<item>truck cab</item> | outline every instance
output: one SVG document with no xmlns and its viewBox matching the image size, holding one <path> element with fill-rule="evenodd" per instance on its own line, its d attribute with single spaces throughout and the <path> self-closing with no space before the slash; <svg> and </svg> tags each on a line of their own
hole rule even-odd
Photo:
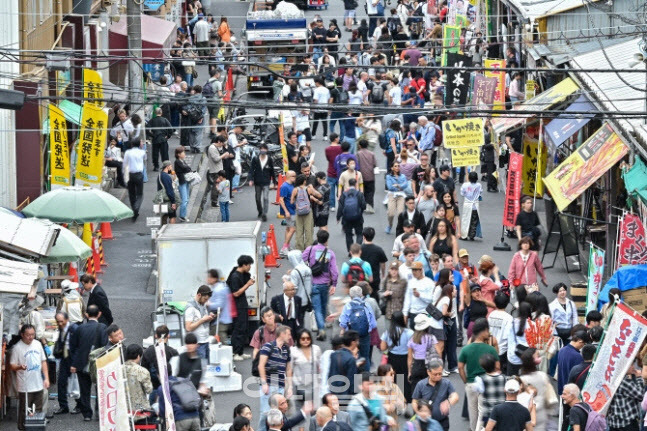
<svg viewBox="0 0 647 431">
<path fill-rule="evenodd" d="M 301 57 L 307 53 L 309 40 L 307 24 L 304 12 L 284 2 L 281 2 L 276 10 L 265 10 L 265 2 L 254 1 L 250 5 L 245 24 L 245 37 L 249 62 L 264 65 L 265 67 L 251 65 L 248 69 L 248 91 L 264 91 L 271 93 L 273 84 L 276 77 L 271 72 L 281 75 L 286 65 L 293 65 L 298 63 Z M 284 3 L 287 7 L 280 7 Z"/>
</svg>

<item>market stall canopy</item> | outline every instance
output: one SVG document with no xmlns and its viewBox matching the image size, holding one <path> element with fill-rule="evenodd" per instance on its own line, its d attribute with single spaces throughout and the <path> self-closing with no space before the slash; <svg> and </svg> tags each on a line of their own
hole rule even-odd
<svg viewBox="0 0 647 431">
<path fill-rule="evenodd" d="M 634 163 L 631 168 L 623 170 L 622 175 L 625 184 L 625 188 L 630 195 L 637 196 L 641 198 L 646 205 L 647 203 L 647 167 L 640 157 L 636 155 Z"/>
<path fill-rule="evenodd" d="M 542 179 L 550 192 L 557 208 L 562 211 L 575 199 L 593 184 L 601 176 L 628 153 L 629 149 L 615 132 L 609 123 L 605 123 L 593 135 L 548 175 Z"/>
<path fill-rule="evenodd" d="M 91 248 L 70 230 L 46 220 L 31 218 L 22 218 L 13 214 L 8 210 L 0 207 L 0 248 L 30 256 L 37 255 L 39 263 L 60 263 L 73 262 L 89 258 L 92 253 Z M 47 252 L 45 245 L 40 243 L 48 240 L 47 232 L 57 232 L 53 237 L 53 243 Z M 31 252 L 25 252 L 25 246 L 19 247 L 22 243 L 33 244 Z"/>
<path fill-rule="evenodd" d="M 517 106 L 513 110 L 500 114 L 501 116 L 492 119 L 492 125 L 496 134 L 499 135 L 513 128 L 523 124 L 529 118 L 536 116 L 534 112 L 547 110 L 552 107 L 564 101 L 571 95 L 580 89 L 578 86 L 571 78 L 567 78 L 531 99 L 524 102 Z"/>
<path fill-rule="evenodd" d="M 608 302 L 608 297 L 609 291 L 613 288 L 618 288 L 621 292 L 645 286 L 647 278 L 647 264 L 643 264 L 639 265 L 629 265 L 619 268 L 609 279 L 600 292 L 598 298 L 598 309 Z"/>
<path fill-rule="evenodd" d="M 4 293 L 25 294 L 29 293 L 34 283 L 38 278 L 38 269 L 39 265 L 35 263 L 27 263 L 0 258 L 0 292 Z"/>
<path fill-rule="evenodd" d="M 46 219 L 61 223 L 75 223 L 79 224 L 93 222 L 111 222 L 134 216 L 132 210 L 115 197 L 108 193 L 94 188 L 72 186 L 74 187 L 65 187 L 43 194 L 23 209 L 23 213 L 28 216 Z"/>
<path fill-rule="evenodd" d="M 147 15 L 141 14 L 142 53 L 143 58 L 157 58 L 161 59 L 170 56 L 170 49 L 176 39 L 176 26 L 173 22 Z M 109 33 L 111 54 L 117 56 L 128 56 L 128 50 L 127 19 L 121 19 L 110 26 Z"/>
<path fill-rule="evenodd" d="M 546 142 L 550 150 L 550 154 L 554 153 L 555 149 L 585 126 L 595 115 L 596 108 L 589 100 L 585 94 L 582 94 L 561 114 L 545 126 L 545 131 L 548 138 Z M 574 114 L 571 112 L 591 112 L 591 114 Z"/>
</svg>

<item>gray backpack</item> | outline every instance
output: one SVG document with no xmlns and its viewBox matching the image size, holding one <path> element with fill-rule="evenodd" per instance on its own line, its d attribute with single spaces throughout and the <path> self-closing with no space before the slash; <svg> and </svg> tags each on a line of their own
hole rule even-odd
<svg viewBox="0 0 647 431">
<path fill-rule="evenodd" d="M 183 410 L 187 412 L 191 412 L 198 411 L 200 408 L 202 400 L 191 380 L 187 378 L 177 378 L 177 380 L 169 382 L 170 384 L 170 388 L 180 400 L 180 404 Z"/>
</svg>

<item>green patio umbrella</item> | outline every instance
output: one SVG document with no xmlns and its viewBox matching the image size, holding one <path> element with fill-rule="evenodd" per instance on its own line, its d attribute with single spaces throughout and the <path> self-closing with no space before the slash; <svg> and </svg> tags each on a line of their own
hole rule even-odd
<svg viewBox="0 0 647 431">
<path fill-rule="evenodd" d="M 53 223 L 48 220 L 43 220 L 35 218 L 21 218 L 9 210 L 0 207 L 0 223 L 2 223 L 3 217 L 15 217 L 27 223 L 38 223 L 59 228 L 59 234 L 54 244 L 51 248 L 48 256 L 44 256 L 39 259 L 39 263 L 64 263 L 87 259 L 92 255 L 92 249 L 75 234 L 69 230 Z"/>
<path fill-rule="evenodd" d="M 59 223 L 75 223 L 80 224 L 89 223 L 111 222 L 134 216 L 132 210 L 115 197 L 108 193 L 94 188 L 73 186 L 53 190 L 42 195 L 25 207 L 22 211 L 26 216 L 47 219 Z"/>
</svg>

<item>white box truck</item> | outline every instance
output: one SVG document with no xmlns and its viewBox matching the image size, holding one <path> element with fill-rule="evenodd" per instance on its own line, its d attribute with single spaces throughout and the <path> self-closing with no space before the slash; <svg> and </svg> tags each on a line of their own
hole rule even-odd
<svg viewBox="0 0 647 431">
<path fill-rule="evenodd" d="M 267 292 L 266 275 L 263 263 L 263 244 L 260 220 L 239 222 L 222 223 L 168 224 L 163 226 L 158 233 L 156 240 L 158 275 L 156 299 L 158 304 L 176 301 L 188 301 L 193 299 L 199 286 L 206 283 L 207 270 L 213 268 L 218 269 L 222 281 L 226 281 L 233 268 L 237 266 L 237 258 L 242 255 L 249 255 L 255 259 L 250 273 L 258 281 L 245 292 L 248 303 L 249 326 L 250 336 L 258 326 L 261 307 L 265 305 Z"/>
</svg>

